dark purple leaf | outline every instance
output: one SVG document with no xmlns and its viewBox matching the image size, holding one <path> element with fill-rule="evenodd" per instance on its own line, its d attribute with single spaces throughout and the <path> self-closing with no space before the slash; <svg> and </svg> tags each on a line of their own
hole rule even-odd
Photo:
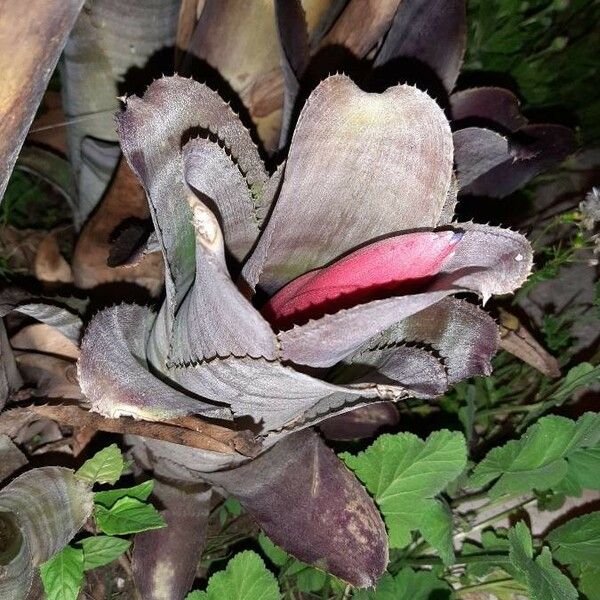
<svg viewBox="0 0 600 600">
<path fill-rule="evenodd" d="M 320 423 L 319 428 L 327 439 L 340 441 L 373 437 L 383 428 L 396 425 L 399 420 L 398 411 L 391 402 L 380 402 L 353 410 L 326 420 Z"/>
<path fill-rule="evenodd" d="M 465 0 L 403 0 L 400 4 L 388 33 L 376 58 L 375 66 L 380 66 L 396 58 L 415 58 L 430 67 L 440 79 L 449 93 L 453 89 L 461 67 L 466 45 L 467 28 Z"/>
<path fill-rule="evenodd" d="M 157 481 L 154 486 L 153 496 L 157 498 L 162 508 L 161 513 L 166 523 L 166 527 L 135 535 L 132 563 L 135 585 L 144 600 L 181 600 L 192 587 L 198 565 L 202 555 L 207 533 L 207 524 L 210 508 L 211 491 L 206 489 L 185 489 Z"/>
<path fill-rule="evenodd" d="M 527 124 L 527 120 L 521 113 L 519 100 L 513 93 L 506 89 L 497 87 L 480 87 L 458 91 L 450 96 L 450 102 L 453 121 L 459 121 L 467 119 L 481 119 L 499 124 L 508 131 L 514 131 Z"/>
<path fill-rule="evenodd" d="M 510 156 L 506 160 L 461 189 L 461 193 L 497 197 L 503 197 L 515 191 L 537 175 L 565 160 L 576 148 L 575 134 L 571 129 L 558 125 L 527 125 L 515 132 L 516 139 L 512 140 L 512 150 Z"/>
<path fill-rule="evenodd" d="M 383 522 L 371 498 L 353 475 L 313 431 L 306 430 L 289 436 L 267 452 L 251 462 L 229 471 L 207 474 L 206 479 L 235 496 L 256 519 L 269 537 L 278 545 L 298 559 L 331 573 L 357 587 L 372 587 L 384 571 L 388 560 L 387 536 Z"/>
</svg>

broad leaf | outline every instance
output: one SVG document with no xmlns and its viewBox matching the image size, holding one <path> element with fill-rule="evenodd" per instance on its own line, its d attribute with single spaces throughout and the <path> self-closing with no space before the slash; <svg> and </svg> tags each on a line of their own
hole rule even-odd
<svg viewBox="0 0 600 600">
<path fill-rule="evenodd" d="M 121 476 L 125 466 L 121 452 L 116 444 L 113 444 L 101 450 L 88 460 L 77 470 L 76 475 L 79 479 L 90 484 L 99 483 L 103 483 L 114 484 Z"/>
<path fill-rule="evenodd" d="M 113 489 L 94 493 L 94 502 L 108 508 L 112 507 L 116 501 L 124 497 L 128 497 L 135 498 L 141 501 L 146 501 L 152 492 L 154 485 L 154 480 L 148 480 L 130 488 Z"/>
<path fill-rule="evenodd" d="M 552 549 L 554 558 L 563 564 L 568 565 L 600 565 L 600 512 L 594 512 L 570 520 L 562 526 L 552 530 L 546 538 Z"/>
<path fill-rule="evenodd" d="M 579 585 L 580 591 L 584 593 L 588 600 L 600 600 L 600 567 L 588 565 L 583 569 L 579 578 Z"/>
<path fill-rule="evenodd" d="M 432 571 L 414 571 L 410 568 L 406 567 L 393 576 L 388 573 L 384 575 L 374 590 L 362 590 L 352 597 L 356 600 L 434 600 L 449 600 L 452 596 L 452 589 L 446 582 L 440 579 Z"/>
<path fill-rule="evenodd" d="M 81 549 L 77 549 L 67 546 L 52 558 L 40 566 L 40 573 L 47 600 L 77 600 L 83 581 L 84 572 L 83 553 Z"/>
<path fill-rule="evenodd" d="M 530 427 L 520 439 L 511 441 L 501 447 L 493 448 L 476 467 L 469 481 L 470 486 L 481 487 L 497 479 L 489 494 L 493 497 L 497 497 L 505 493 L 517 494 L 535 489 L 540 490 L 554 489 L 572 494 L 578 494 L 582 488 L 596 489 L 600 485 L 590 468 L 600 463 L 600 414 L 586 413 L 576 422 L 557 416 L 544 417 Z"/>
<path fill-rule="evenodd" d="M 357 587 L 373 586 L 385 569 L 388 559 L 387 538 L 383 521 L 373 501 L 356 478 L 312 430 L 306 429 L 286 437 L 266 452 L 252 461 L 230 470 L 203 474 L 203 478 L 238 498 L 245 510 L 254 516 L 267 535 L 287 552 L 306 563 L 325 570 Z"/>
<path fill-rule="evenodd" d="M 418 69 L 424 71 L 423 65 L 430 68 L 441 81 L 448 92 L 452 91 L 461 67 L 466 45 L 467 27 L 466 3 L 462 0 L 402 0 L 374 65 L 379 66 L 399 58 L 418 59 Z"/>
<path fill-rule="evenodd" d="M 107 536 L 96 536 L 85 538 L 80 542 L 83 552 L 83 569 L 86 571 L 108 564 L 116 559 L 128 549 L 132 542 L 117 537 Z"/>
<path fill-rule="evenodd" d="M 552 556 L 548 548 L 543 548 L 539 556 L 534 558 L 533 546 L 530 532 L 523 522 L 519 522 L 514 528 L 509 531 L 510 553 L 510 559 L 518 574 L 517 579 L 521 581 L 527 586 L 531 600 L 578 600 L 578 595 L 570 580 L 552 563 Z"/>
<path fill-rule="evenodd" d="M 448 122 L 440 108 L 428 95 L 410 86 L 400 85 L 392 87 L 382 94 L 365 93 L 346 76 L 334 75 L 322 81 L 312 93 L 299 118 L 292 140 L 281 191 L 265 230 L 244 268 L 244 278 L 253 288 L 257 282 L 270 294 L 290 281 L 312 269 L 321 267 L 365 242 L 407 229 L 434 227 L 438 221 L 450 183 L 452 167 L 452 140 Z M 340 222 L 352 223 L 351 227 L 339 227 Z M 372 177 L 374 168 L 379 176 Z"/>
<path fill-rule="evenodd" d="M 271 572 L 267 570 L 261 558 L 255 553 L 251 551 L 245 551 L 238 554 L 229 561 L 225 570 L 215 573 L 210 579 L 206 591 L 200 592 L 193 592 L 187 596 L 186 600 L 280 600 L 280 593 L 277 581 Z"/>
<path fill-rule="evenodd" d="M 116 502 L 109 510 L 101 505 L 96 505 L 95 510 L 95 517 L 98 528 L 104 533 L 108 535 L 123 535 L 157 529 L 165 526 L 165 522 L 156 509 L 152 506 L 134 498 L 127 497 L 123 497 Z"/>
<path fill-rule="evenodd" d="M 391 547 L 401 548 L 410 543 L 412 530 L 420 530 L 426 540 L 436 548 L 446 563 L 451 563 L 453 559 L 451 537 L 452 521 L 451 514 L 434 498 L 452 481 L 460 475 L 466 464 L 466 446 L 463 434 L 442 430 L 431 434 L 425 441 L 410 433 L 380 436 L 368 449 L 355 456 L 345 453 L 341 457 L 363 482 L 374 497 L 382 512 L 388 528 Z"/>
</svg>

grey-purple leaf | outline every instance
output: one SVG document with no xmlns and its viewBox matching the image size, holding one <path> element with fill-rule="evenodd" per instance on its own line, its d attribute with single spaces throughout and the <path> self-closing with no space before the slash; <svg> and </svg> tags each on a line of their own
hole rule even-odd
<svg viewBox="0 0 600 600">
<path fill-rule="evenodd" d="M 181 364 L 213 359 L 217 357 L 238 356 L 262 357 L 271 360 L 277 358 L 277 344 L 276 337 L 270 325 L 237 288 L 230 277 L 225 260 L 225 246 L 222 233 L 216 217 L 190 190 L 187 198 L 192 214 L 192 222 L 196 235 L 196 269 L 194 285 L 184 300 L 174 320 L 168 364 Z"/>
<path fill-rule="evenodd" d="M 359 482 L 313 431 L 306 430 L 289 436 L 260 457 L 235 469 L 206 475 L 207 481 L 224 489 L 239 500 L 248 512 L 252 514 L 273 541 L 298 559 L 331 573 L 357 587 L 373 586 L 386 568 L 388 557 L 387 536 L 383 522 L 372 500 Z"/>
<path fill-rule="evenodd" d="M 370 398 L 379 398 L 379 393 L 375 386 L 356 385 L 343 386 L 332 384 L 294 369 L 275 361 L 245 357 L 227 357 L 173 368 L 168 372 L 172 378 L 189 391 L 202 397 L 229 404 L 235 416 L 249 415 L 256 422 L 261 424 L 263 431 L 279 429 L 316 405 L 324 398 L 341 395 L 344 399 L 357 400 L 361 397 Z"/>
<path fill-rule="evenodd" d="M 373 383 L 385 385 L 398 385 L 405 389 L 408 394 L 422 398 L 430 398 L 442 395 L 448 389 L 448 379 L 445 367 L 436 355 L 427 348 L 402 345 L 403 339 L 388 330 L 382 335 L 371 340 L 334 370 L 336 383 L 341 379 L 346 383 Z M 426 309 L 407 319 L 416 318 Z"/>
<path fill-rule="evenodd" d="M 124 154 L 146 190 L 158 239 L 163 249 L 166 267 L 166 286 L 168 309 L 165 314 L 169 333 L 174 315 L 193 282 L 195 271 L 195 242 L 190 209 L 186 200 L 190 191 L 185 183 L 181 155 L 181 145 L 192 135 L 202 134 L 207 137 L 214 134 L 226 148 L 245 176 L 250 186 L 264 184 L 268 178 L 261 159 L 249 133 L 229 106 L 213 91 L 203 84 L 175 76 L 154 81 L 141 99 L 134 97 L 128 99 L 126 109 L 118 118 L 118 130 Z"/>
<path fill-rule="evenodd" d="M 0 465 L 0 483 L 10 476 L 16 471 L 28 463 L 28 460 L 25 456 L 13 442 L 8 435 L 2 433 L 0 436 L 0 456 L 1 460 Z"/>
<path fill-rule="evenodd" d="M 299 81 L 307 67 L 310 57 L 308 31 L 304 11 L 300 0 L 275 0 L 275 11 L 279 40 L 282 52 L 281 59 L 284 83 L 284 97 L 282 123 L 279 143 L 280 147 L 284 147 L 288 139 L 290 124 L 300 85 Z"/>
<path fill-rule="evenodd" d="M 119 97 L 125 88 L 130 92 L 132 86 L 144 86 L 167 70 L 172 69 L 172 54 L 165 50 L 174 46 L 180 0 L 128 0 L 125 4 L 119 0 L 94 0 L 86 5 L 79 17 L 67 42 L 61 62 L 61 83 L 62 105 L 69 126 L 65 128 L 68 143 L 69 157 L 78 188 L 77 206 L 74 217 L 77 225 L 81 225 L 94 209 L 109 184 L 121 155 L 114 123 L 114 115 L 119 109 Z M 94 118 L 80 118 L 90 115 Z"/>
<path fill-rule="evenodd" d="M 13 600 L 25 600 L 31 587 L 36 568 L 64 547 L 84 524 L 93 509 L 93 496 L 89 487 L 75 477 L 72 470 L 59 467 L 43 467 L 23 473 L 0 492 L 0 521 L 2 525 L 5 551 L 0 569 L 0 597 Z"/>
<path fill-rule="evenodd" d="M 136 305 L 120 305 L 103 310 L 94 317 L 87 328 L 81 346 L 81 354 L 78 364 L 79 380 L 82 391 L 90 402 L 93 410 L 113 419 L 125 415 L 148 420 L 162 420 L 185 415 L 195 414 L 217 418 L 228 418 L 230 412 L 222 406 L 209 404 L 191 394 L 185 394 L 166 383 L 150 372 L 146 357 L 146 346 L 152 326 L 156 316 L 149 308 Z"/>
<path fill-rule="evenodd" d="M 253 191 L 239 168 L 218 144 L 204 138 L 197 138 L 188 142 L 183 149 L 184 174 L 187 184 L 196 192 L 200 193 L 200 199 L 208 203 L 218 219 L 222 229 L 226 249 L 238 263 L 242 262 L 254 244 L 259 234 L 259 223 L 254 202 Z M 261 184 L 256 184 L 255 193 L 260 194 Z"/>
<path fill-rule="evenodd" d="M 396 58 L 414 58 L 430 67 L 440 79 L 449 93 L 453 89 L 461 68 L 466 45 L 467 29 L 465 0 L 403 0 L 397 11 L 389 31 L 376 58 L 375 65 L 380 66 Z"/>
<path fill-rule="evenodd" d="M 389 331 L 384 333 L 378 343 L 383 343 L 390 338 L 413 342 L 423 342 L 429 344 L 438 351 L 446 366 L 448 374 L 448 380 L 451 385 L 463 379 L 479 375 L 488 375 L 491 371 L 491 359 L 497 350 L 499 341 L 498 327 L 491 317 L 476 306 L 466 301 L 453 298 L 446 298 L 434 305 L 400 322 Z"/>
<path fill-rule="evenodd" d="M 20 388 L 22 384 L 22 380 L 17 368 L 11 346 L 8 338 L 3 319 L 0 316 L 0 411 L 3 408 L 10 394 Z"/>
<path fill-rule="evenodd" d="M 472 291 L 477 293 L 486 301 L 490 296 L 510 293 L 519 287 L 530 274 L 533 258 L 531 247 L 524 236 L 509 230 L 463 222 L 455 227 L 464 231 L 462 238 L 451 255 L 444 264 L 442 272 L 419 293 L 405 296 L 395 296 L 381 300 L 375 300 L 333 313 L 281 332 L 278 336 L 284 358 L 296 363 L 322 367 L 333 365 L 359 349 L 369 339 L 404 319 L 440 301 L 447 295 L 461 291 Z"/>
<path fill-rule="evenodd" d="M 389 28 L 398 7 L 404 0 L 379 0 L 375 2 L 368 0 L 350 0 L 321 43 L 321 46 L 342 46 L 359 58 L 363 58 L 374 47 Z"/>
<path fill-rule="evenodd" d="M 136 588 L 144 600 L 182 600 L 192 586 L 204 547 L 207 533 L 207 525 L 210 508 L 211 491 L 204 486 L 200 489 L 185 489 L 156 480 L 152 496 L 157 498 L 162 508 L 161 513 L 166 523 L 165 528 L 140 533 L 135 536 L 132 560 L 132 568 Z"/>
<path fill-rule="evenodd" d="M 301 114 L 293 136 L 280 196 L 256 248 L 244 268 L 244 278 L 252 287 L 258 283 L 268 293 L 273 293 L 300 274 L 325 264 L 354 248 L 383 235 L 412 228 L 432 227 L 438 222 L 451 181 L 452 163 L 452 140 L 448 122 L 439 106 L 426 94 L 410 86 L 395 86 L 380 94 L 365 93 L 346 76 L 336 75 L 324 80 L 311 94 Z"/>
</svg>

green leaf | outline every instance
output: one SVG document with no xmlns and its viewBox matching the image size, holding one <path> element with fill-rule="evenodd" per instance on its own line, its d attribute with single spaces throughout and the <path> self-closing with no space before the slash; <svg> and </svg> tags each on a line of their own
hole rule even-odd
<svg viewBox="0 0 600 600">
<path fill-rule="evenodd" d="M 600 600 L 600 566 L 594 566 L 588 565 L 583 570 L 579 578 L 579 585 L 580 591 L 584 593 L 588 600 Z"/>
<path fill-rule="evenodd" d="M 40 573 L 47 600 L 76 600 L 80 592 L 83 581 L 83 551 L 67 545 L 62 551 L 40 566 Z"/>
<path fill-rule="evenodd" d="M 108 509 L 101 505 L 96 505 L 95 510 L 95 517 L 98 528 L 104 533 L 108 535 L 123 535 L 135 533 L 161 528 L 165 526 L 164 520 L 157 510 L 151 505 L 143 502 L 135 498 L 127 497 L 123 497 L 116 502 L 112 507 Z"/>
<path fill-rule="evenodd" d="M 265 534 L 261 532 L 258 537 L 259 544 L 262 550 L 269 559 L 277 566 L 281 567 L 288 561 L 289 555 L 283 550 L 272 542 Z"/>
<path fill-rule="evenodd" d="M 356 600 L 434 600 L 447 600 L 451 598 L 452 590 L 446 582 L 439 579 L 432 571 L 414 571 L 409 568 L 404 568 L 393 578 L 388 572 L 381 578 L 375 590 L 359 590 L 352 596 Z"/>
<path fill-rule="evenodd" d="M 327 579 L 328 575 L 324 572 L 317 569 L 292 557 L 279 547 L 272 542 L 265 534 L 261 532 L 258 537 L 258 541 L 262 550 L 275 566 L 285 567 L 281 573 L 281 577 L 294 578 L 297 588 L 302 592 L 309 593 L 318 591 L 323 587 Z"/>
<path fill-rule="evenodd" d="M 310 566 L 300 561 L 293 559 L 292 563 L 285 571 L 285 577 L 289 578 L 294 580 L 299 591 L 307 594 L 316 592 L 322 589 L 327 579 L 328 575 L 324 572 Z"/>
<path fill-rule="evenodd" d="M 266 568 L 261 558 L 255 553 L 251 551 L 245 551 L 238 554 L 229 561 L 225 570 L 215 573 L 210 579 L 206 591 L 195 591 L 187 596 L 185 600 L 280 600 L 280 591 L 276 580 L 272 573 Z"/>
<path fill-rule="evenodd" d="M 97 453 L 94 457 L 86 461 L 76 473 L 78 478 L 91 484 L 98 483 L 105 483 L 114 484 L 120 477 L 124 469 L 124 463 L 122 454 L 116 444 L 112 444 Z"/>
<path fill-rule="evenodd" d="M 383 514 L 388 527 L 391 547 L 400 548 L 410 544 L 412 530 L 420 530 L 427 541 L 436 548 L 445 562 L 450 563 L 453 558 L 451 535 L 451 515 L 434 497 L 444 490 L 446 486 L 460 475 L 466 464 L 467 457 L 465 439 L 460 433 L 443 430 L 432 433 L 425 441 L 410 433 L 382 435 L 366 450 L 355 456 L 345 453 L 341 457 L 356 474 L 374 497 Z"/>
<path fill-rule="evenodd" d="M 586 413 L 576 422 L 563 417 L 555 416 L 544 417 L 527 429 L 521 439 L 510 441 L 506 445 L 492 449 L 476 467 L 469 481 L 470 486 L 481 487 L 497 479 L 489 494 L 492 498 L 507 494 L 520 494 L 534 489 L 541 491 L 551 489 L 565 493 L 576 493 L 581 487 L 600 486 L 599 478 L 591 478 L 589 468 L 600 460 L 600 413 Z M 561 483 L 568 483 L 568 489 Z"/>
<path fill-rule="evenodd" d="M 562 381 L 559 386 L 549 398 L 557 404 L 561 404 L 567 400 L 578 390 L 584 387 L 591 385 L 596 382 L 600 381 L 600 366 L 595 367 L 589 363 L 583 362 L 570 369 L 566 376 Z"/>
<path fill-rule="evenodd" d="M 94 495 L 94 502 L 108 508 L 114 505 L 116 501 L 124 497 L 128 497 L 135 498 L 141 501 L 146 501 L 149 497 L 153 490 L 154 484 L 154 480 L 149 480 L 135 486 L 127 488 L 123 488 L 97 492 Z"/>
<path fill-rule="evenodd" d="M 108 564 L 115 560 L 129 548 L 131 542 L 117 537 L 105 536 L 97 536 L 83 539 L 80 543 L 83 550 L 83 569 L 86 571 Z"/>
<path fill-rule="evenodd" d="M 593 512 L 571 520 L 550 532 L 546 539 L 552 549 L 554 557 L 564 565 L 600 565 L 600 512 Z"/>
<path fill-rule="evenodd" d="M 552 562 L 552 556 L 548 548 L 544 547 L 539 555 L 534 559 L 533 546 L 530 532 L 523 522 L 519 522 L 508 533 L 510 548 L 509 556 L 512 563 L 517 572 L 517 579 L 526 585 L 530 596 L 530 600 L 578 600 L 578 594 L 571 582 Z"/>
</svg>

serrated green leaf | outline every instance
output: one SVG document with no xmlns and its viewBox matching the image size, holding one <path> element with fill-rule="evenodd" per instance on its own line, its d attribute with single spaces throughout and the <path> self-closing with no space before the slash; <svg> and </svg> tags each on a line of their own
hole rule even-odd
<svg viewBox="0 0 600 600">
<path fill-rule="evenodd" d="M 94 457 L 86 461 L 76 473 L 78 478 L 91 484 L 98 483 L 103 483 L 114 484 L 120 477 L 124 468 L 124 463 L 122 454 L 116 444 L 112 444 L 97 453 Z"/>
<path fill-rule="evenodd" d="M 160 528 L 165 526 L 164 520 L 157 510 L 151 505 L 134 498 L 127 497 L 123 497 L 116 502 L 112 507 L 108 509 L 101 505 L 96 505 L 95 510 L 95 517 L 98 528 L 104 533 L 108 535 L 123 535 L 141 532 Z"/>
<path fill-rule="evenodd" d="M 554 557 L 564 565 L 600 565 L 600 512 L 593 512 L 571 520 L 550 532 L 546 539 L 552 549 Z"/>
<path fill-rule="evenodd" d="M 210 579 L 206 591 L 195 591 L 187 595 L 186 600 L 280 600 L 280 591 L 276 580 L 272 573 L 266 568 L 263 561 L 254 551 L 243 551 L 232 558 L 224 571 L 217 572 Z"/>
<path fill-rule="evenodd" d="M 512 441 L 501 447 L 495 448 L 488 453 L 482 462 L 477 465 L 469 481 L 469 485 L 480 488 L 492 481 L 497 480 L 489 493 L 491 497 L 497 497 L 507 493 L 516 494 L 534 490 L 542 491 L 552 489 L 564 493 L 593 485 L 599 486 L 598 478 L 590 480 L 589 467 L 600 459 L 600 448 L 596 448 L 600 441 L 600 413 L 586 413 L 576 422 L 566 418 L 557 416 L 544 417 L 527 429 L 521 439 Z M 583 462 L 587 464 L 583 469 L 579 464 Z"/>
<path fill-rule="evenodd" d="M 86 571 L 109 564 L 116 559 L 129 548 L 131 542 L 117 537 L 107 536 L 96 536 L 86 538 L 80 541 L 83 552 L 83 569 Z"/>
<path fill-rule="evenodd" d="M 534 559 L 532 539 L 530 532 L 523 522 L 519 522 L 509 532 L 508 536 L 510 544 L 509 556 L 517 574 L 517 580 L 522 582 L 527 587 L 531 600 L 578 600 L 577 591 L 569 580 L 552 562 L 552 556 L 548 548 L 544 547 L 539 555 Z"/>
<path fill-rule="evenodd" d="M 108 508 L 114 505 L 117 500 L 124 497 L 128 497 L 135 498 L 141 501 L 146 501 L 149 497 L 153 490 L 154 484 L 154 480 L 149 480 L 137 485 L 127 488 L 123 488 L 97 492 L 94 495 L 94 502 Z"/>
<path fill-rule="evenodd" d="M 443 430 L 431 434 L 425 441 L 410 433 L 382 435 L 366 450 L 355 456 L 346 453 L 341 456 L 349 468 L 353 470 L 374 497 L 382 512 L 388 527 L 391 547 L 403 547 L 410 543 L 412 530 L 420 530 L 427 541 L 437 549 L 443 559 L 448 562 L 452 561 L 451 518 L 434 499 L 448 484 L 460 475 L 466 464 L 466 445 L 464 436 L 460 433 Z"/>
<path fill-rule="evenodd" d="M 446 582 L 440 579 L 432 571 L 414 571 L 410 568 L 405 568 L 392 577 L 388 572 L 381 578 L 375 590 L 357 590 L 353 596 L 354 600 L 434 600 L 449 600 L 452 596 L 452 590 Z"/>
<path fill-rule="evenodd" d="M 47 600 L 77 600 L 83 581 L 83 551 L 67 545 L 62 551 L 40 566 L 40 573 Z"/>
</svg>

